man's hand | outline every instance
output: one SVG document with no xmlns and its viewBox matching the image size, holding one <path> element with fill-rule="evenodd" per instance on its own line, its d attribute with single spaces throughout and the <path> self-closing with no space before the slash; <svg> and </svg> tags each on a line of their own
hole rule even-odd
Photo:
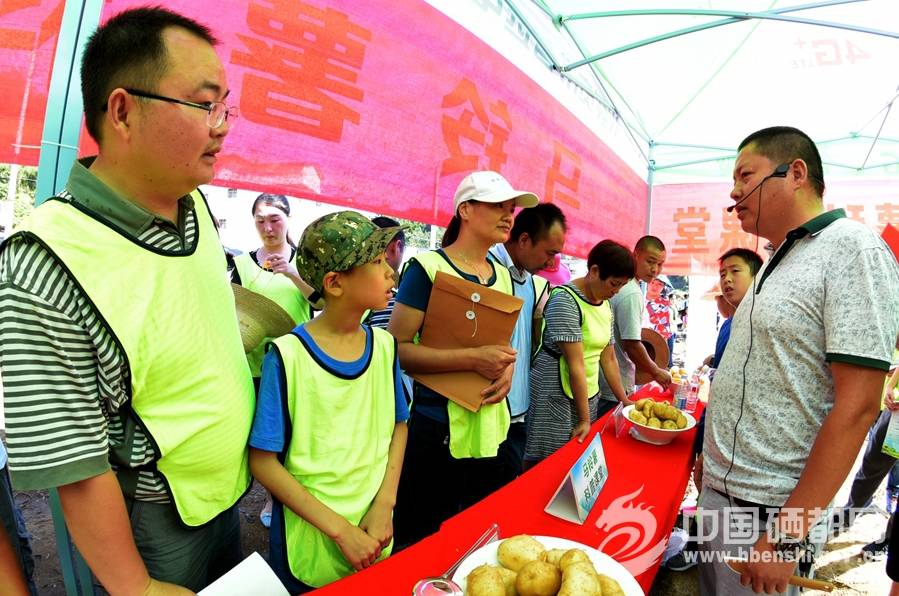
<svg viewBox="0 0 899 596">
<path fill-rule="evenodd" d="M 703 456 L 701 452 L 697 457 L 694 467 L 693 472 L 693 480 L 697 490 L 702 490 L 703 464 Z"/>
<path fill-rule="evenodd" d="M 189 589 L 173 584 L 149 578 L 147 585 L 143 592 L 143 596 L 193 596 L 195 593 Z"/>
<path fill-rule="evenodd" d="M 661 368 L 657 367 L 653 374 L 653 380 L 655 381 L 664 388 L 666 388 L 670 385 L 672 380 L 669 371 Z"/>
<path fill-rule="evenodd" d="M 492 384 L 487 387 L 481 392 L 482 400 L 482 405 L 487 405 L 500 402 L 508 396 L 511 387 L 515 363 L 513 361 Z"/>
<path fill-rule="evenodd" d="M 885 408 L 891 412 L 899 411 L 899 403 L 896 402 L 894 396 L 894 392 L 891 388 L 887 387 L 885 390 L 884 400 Z"/>
<path fill-rule="evenodd" d="M 335 537 L 335 542 L 350 565 L 357 571 L 364 569 L 373 564 L 381 550 L 380 542 L 358 527 L 346 523 L 341 532 Z"/>
<path fill-rule="evenodd" d="M 380 551 L 388 546 L 393 537 L 392 508 L 386 505 L 381 505 L 376 502 L 374 502 L 360 522 L 359 528 L 364 531 L 370 536 L 379 542 L 380 547 L 376 556 L 380 556 Z"/>
<path fill-rule="evenodd" d="M 786 591 L 789 579 L 795 573 L 796 561 L 784 561 L 769 543 L 767 534 L 763 534 L 756 542 L 752 550 L 745 570 L 741 575 L 740 581 L 743 586 L 751 587 L 757 593 L 777 593 Z"/>
</svg>

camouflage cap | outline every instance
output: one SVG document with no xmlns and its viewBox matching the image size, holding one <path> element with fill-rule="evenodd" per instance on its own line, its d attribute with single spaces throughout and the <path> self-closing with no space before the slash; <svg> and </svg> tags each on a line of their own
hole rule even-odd
<svg viewBox="0 0 899 596">
<path fill-rule="evenodd" d="M 296 254 L 296 267 L 303 280 L 319 293 L 323 292 L 322 279 L 329 272 L 342 272 L 370 262 L 383 252 L 394 237 L 404 226 L 381 228 L 364 216 L 355 211 L 340 211 L 323 216 L 310 224 L 303 233 Z"/>
</svg>

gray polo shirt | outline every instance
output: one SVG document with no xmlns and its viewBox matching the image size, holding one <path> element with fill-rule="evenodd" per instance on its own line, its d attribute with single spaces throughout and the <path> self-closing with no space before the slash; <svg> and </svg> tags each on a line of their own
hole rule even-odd
<svg viewBox="0 0 899 596">
<path fill-rule="evenodd" d="M 634 388 L 636 368 L 624 349 L 622 340 L 640 340 L 645 301 L 637 278 L 633 278 L 610 300 L 613 316 L 613 335 L 616 355 L 620 372 L 621 381 L 626 393 L 631 394 Z M 610 387 L 606 382 L 600 366 L 601 397 L 606 400 L 618 401 Z"/>
<path fill-rule="evenodd" d="M 846 218 L 842 209 L 821 214 L 790 233 L 756 277 L 754 290 L 747 292 L 734 317 L 729 342 L 712 384 L 704 443 L 704 481 L 713 488 L 739 498 L 780 507 L 795 488 L 823 421 L 833 407 L 835 392 L 829 362 L 844 362 L 888 371 L 899 324 L 899 268 L 889 248 L 870 228 Z"/>
</svg>

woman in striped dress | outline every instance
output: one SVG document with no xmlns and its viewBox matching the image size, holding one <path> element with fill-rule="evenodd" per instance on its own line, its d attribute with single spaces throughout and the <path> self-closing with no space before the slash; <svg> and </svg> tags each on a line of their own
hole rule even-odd
<svg viewBox="0 0 899 596">
<path fill-rule="evenodd" d="M 634 275 L 635 264 L 631 251 L 619 243 L 605 239 L 593 247 L 588 256 L 588 273 L 552 290 L 544 312 L 545 325 L 542 346 L 533 363 L 530 381 L 530 405 L 527 416 L 527 440 L 525 452 L 525 466 L 529 467 L 550 455 L 572 438 L 576 438 L 581 442 L 586 438 L 591 424 L 598 418 L 599 389 L 598 370 L 600 365 L 617 399 L 626 405 L 630 403 L 621 384 L 612 338 L 612 313 L 609 301 Z"/>
</svg>

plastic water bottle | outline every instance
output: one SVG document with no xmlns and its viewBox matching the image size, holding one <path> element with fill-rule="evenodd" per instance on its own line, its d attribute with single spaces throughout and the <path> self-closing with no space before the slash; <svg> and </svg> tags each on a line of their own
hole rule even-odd
<svg viewBox="0 0 899 596">
<path fill-rule="evenodd" d="M 681 376 L 677 370 L 674 370 L 672 377 L 672 383 L 674 386 L 674 406 L 679 409 L 683 410 L 685 408 L 687 395 L 686 386 L 686 382 L 687 380 L 685 376 Z"/>
<path fill-rule="evenodd" d="M 710 369 L 709 367 L 704 365 L 701 370 L 699 391 L 698 394 L 698 399 L 706 404 L 708 400 L 713 371 L 715 369 Z"/>
<path fill-rule="evenodd" d="M 700 383 L 700 373 L 698 370 L 691 376 L 688 393 L 684 410 L 689 413 L 691 413 L 695 411 L 698 399 Z"/>
</svg>

